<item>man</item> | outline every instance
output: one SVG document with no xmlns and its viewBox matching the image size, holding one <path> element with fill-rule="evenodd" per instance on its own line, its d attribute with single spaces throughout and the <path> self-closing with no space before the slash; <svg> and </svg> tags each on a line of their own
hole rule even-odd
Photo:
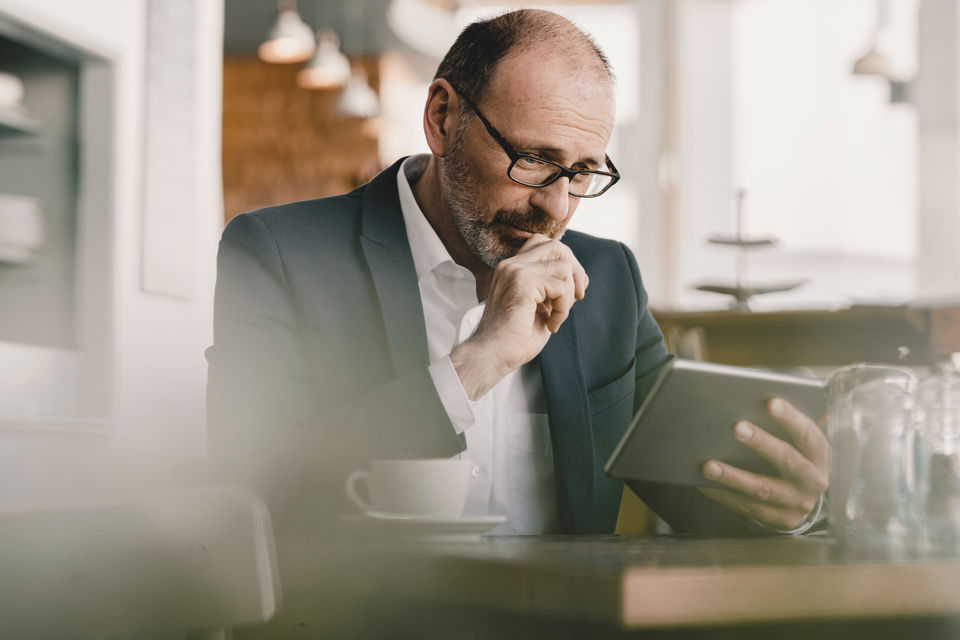
<svg viewBox="0 0 960 640">
<path fill-rule="evenodd" d="M 613 81 L 607 61 L 593 41 L 565 19 L 545 11 L 521 10 L 467 27 L 447 54 L 428 93 L 423 126 L 432 155 L 404 159 L 349 195 L 280 206 L 237 217 L 226 229 L 220 246 L 214 345 L 208 352 L 211 445 L 214 454 L 265 495 L 279 527 L 324 527 L 343 509 L 341 484 L 349 471 L 381 458 L 462 456 L 475 462 L 469 510 L 508 514 L 504 533 L 611 532 L 615 524 L 623 484 L 604 476 L 603 466 L 668 356 L 647 304 L 634 256 L 621 244 L 565 230 L 581 197 L 598 197 L 620 177 L 606 152 L 614 121 Z M 806 526 L 827 486 L 827 444 L 816 424 L 785 403 L 774 401 L 770 411 L 795 439 L 789 444 L 747 424 L 737 425 L 736 437 L 775 464 L 780 477 L 763 477 L 710 460 L 703 472 L 729 489 L 704 490 L 636 483 L 632 488 L 677 530 L 740 534 L 760 525 L 780 532 Z"/>
</svg>

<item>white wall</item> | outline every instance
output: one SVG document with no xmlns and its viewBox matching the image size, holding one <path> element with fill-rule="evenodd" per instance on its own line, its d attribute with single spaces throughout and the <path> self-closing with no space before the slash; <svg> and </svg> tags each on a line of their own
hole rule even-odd
<svg viewBox="0 0 960 640">
<path fill-rule="evenodd" d="M 677 183 L 672 257 L 676 276 L 672 281 L 676 289 L 666 293 L 668 302 L 689 299 L 690 286 L 728 271 L 729 257 L 705 250 L 706 235 L 726 230 L 729 223 L 732 192 L 731 159 L 733 141 L 730 126 L 732 115 L 732 19 L 735 3 L 679 0 L 676 5 L 674 56 L 671 67 L 676 89 L 676 112 L 670 115 L 675 132 L 676 148 Z"/>
<path fill-rule="evenodd" d="M 220 161 L 220 107 L 223 0 L 197 0 L 199 42 L 197 111 L 200 153 L 196 169 L 198 180 L 195 226 L 184 229 L 185 246 L 194 248 L 193 262 L 197 265 L 194 297 L 186 300 L 146 293 L 141 290 L 143 114 L 144 92 L 145 0 L 43 0 L 0 0 L 0 10 L 38 29 L 64 35 L 66 39 L 108 54 L 115 61 L 114 134 L 113 216 L 110 227 L 113 236 L 98 238 L 104 245 L 84 248 L 113 255 L 108 312 L 113 328 L 109 348 L 112 353 L 112 395 L 117 443 L 199 452 L 205 445 L 204 407 L 205 367 L 202 350 L 212 342 L 212 296 L 215 277 L 215 253 L 222 220 Z"/>
<path fill-rule="evenodd" d="M 748 281 L 758 285 L 808 278 L 808 285 L 789 293 L 757 299 L 757 309 L 833 305 L 855 300 L 902 302 L 914 296 L 913 275 L 917 246 L 916 112 L 910 104 L 891 104 L 886 80 L 852 75 L 853 61 L 867 50 L 876 20 L 875 3 L 858 0 L 741 0 L 735 3 L 679 0 L 673 4 L 675 42 L 662 63 L 672 76 L 676 107 L 666 116 L 676 141 L 664 150 L 675 168 L 669 233 L 663 234 L 673 260 L 664 302 L 683 307 L 725 307 L 731 299 L 693 290 L 697 283 L 734 284 L 736 251 L 707 244 L 709 235 L 733 235 L 735 189 L 747 190 L 745 228 L 747 235 L 779 237 L 779 246 L 750 253 Z M 915 0 L 894 3 L 886 50 L 901 76 L 909 79 L 916 65 Z"/>
<path fill-rule="evenodd" d="M 919 152 L 920 174 L 919 196 L 920 218 L 917 225 L 922 250 L 918 257 L 917 287 L 922 296 L 955 300 L 960 296 L 960 180 L 960 11 L 955 0 L 924 0 L 920 6 L 919 33 L 918 39 L 920 63 L 914 92 L 919 116 Z"/>
</svg>

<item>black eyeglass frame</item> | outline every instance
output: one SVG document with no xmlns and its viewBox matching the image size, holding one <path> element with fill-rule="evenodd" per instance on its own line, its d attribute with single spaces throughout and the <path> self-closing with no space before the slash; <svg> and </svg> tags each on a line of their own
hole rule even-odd
<svg viewBox="0 0 960 640">
<path fill-rule="evenodd" d="M 611 172 L 588 170 L 581 170 L 571 169 L 555 162 L 537 156 L 516 151 L 504 137 L 486 118 L 477 107 L 465 94 L 455 87 L 452 87 L 479 118 L 488 132 L 501 147 L 510 159 L 511 163 L 507 170 L 508 177 L 515 183 L 534 188 L 542 188 L 554 183 L 562 177 L 568 178 L 571 182 L 576 175 L 602 175 L 612 179 L 599 193 L 588 195 L 581 195 L 568 192 L 569 195 L 579 198 L 595 198 L 603 194 L 619 181 L 620 175 L 609 156 L 605 154 L 605 163 L 610 168 Z M 513 169 L 520 158 L 526 158 L 555 167 L 560 171 L 545 182 L 538 184 L 533 184 L 521 181 L 511 175 Z"/>
</svg>

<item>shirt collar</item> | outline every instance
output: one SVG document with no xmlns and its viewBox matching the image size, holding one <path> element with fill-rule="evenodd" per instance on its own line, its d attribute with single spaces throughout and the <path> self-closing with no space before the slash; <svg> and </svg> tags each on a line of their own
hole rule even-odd
<svg viewBox="0 0 960 640">
<path fill-rule="evenodd" d="M 443 263 L 453 261 L 449 253 L 421 210 L 412 192 L 411 182 L 415 182 L 421 177 L 427 166 L 430 156 L 425 153 L 409 157 L 403 162 L 397 175 L 399 199 L 416 272 L 419 281 Z"/>
</svg>

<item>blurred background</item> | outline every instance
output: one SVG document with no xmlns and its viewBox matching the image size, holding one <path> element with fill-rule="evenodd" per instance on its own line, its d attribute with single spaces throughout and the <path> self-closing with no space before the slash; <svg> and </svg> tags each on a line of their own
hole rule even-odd
<svg viewBox="0 0 960 640">
<path fill-rule="evenodd" d="M 23 451 L 48 445 L 129 447 L 204 455 L 204 350 L 210 343 L 217 240 L 225 222 L 238 213 L 276 203 L 342 193 L 366 181 L 402 155 L 426 151 L 421 121 L 426 90 L 441 56 L 467 22 L 512 6 L 483 0 L 57 0 L 0 0 L 0 439 L 0 468 L 13 475 Z M 952 308 L 960 299 L 960 10 L 954 0 L 583 0 L 563 3 L 523 2 L 556 10 L 583 26 L 606 49 L 617 75 L 618 115 L 609 153 L 625 178 L 603 198 L 582 203 L 571 227 L 624 241 L 636 253 L 654 309 L 665 326 L 710 310 L 737 318 L 808 312 L 831 318 L 843 310 L 907 309 L 900 326 L 919 330 L 931 317 L 911 315 L 917 308 Z M 669 332 L 675 346 L 704 354 L 703 335 L 684 326 Z M 907 338 L 882 339 L 890 355 Z M 780 364 L 775 365 L 820 364 L 795 355 Z"/>
</svg>

